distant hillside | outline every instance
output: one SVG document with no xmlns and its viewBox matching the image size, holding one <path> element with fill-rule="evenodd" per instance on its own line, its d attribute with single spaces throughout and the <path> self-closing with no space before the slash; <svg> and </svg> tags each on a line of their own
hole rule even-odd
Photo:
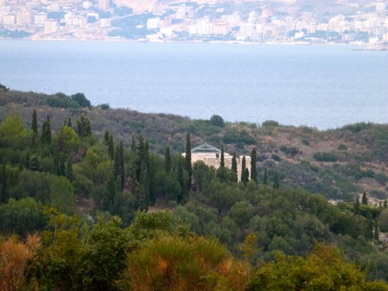
<svg viewBox="0 0 388 291">
<path fill-rule="evenodd" d="M 75 120 L 84 112 L 90 119 L 93 131 L 102 139 L 105 132 L 109 131 L 118 140 L 122 140 L 125 146 L 129 147 L 132 137 L 142 135 L 148 140 L 150 149 L 162 154 L 167 145 L 176 153 L 184 152 L 185 134 L 190 131 L 193 147 L 205 142 L 217 147 L 224 145 L 226 152 L 249 153 L 253 147 L 257 148 L 257 164 L 259 176 L 263 175 L 266 167 L 271 184 L 276 173 L 279 174 L 282 187 L 303 188 L 311 192 L 320 193 L 329 199 L 342 200 L 354 200 L 355 196 L 366 191 L 371 198 L 384 199 L 388 197 L 388 125 L 361 123 L 350 125 L 334 130 L 320 131 L 314 128 L 281 125 L 274 121 L 267 121 L 260 125 L 242 122 L 236 123 L 223 122 L 222 117 L 215 115 L 209 120 L 194 120 L 184 117 L 168 114 L 148 114 L 122 109 L 110 109 L 108 105 L 96 107 L 82 107 L 70 97 L 62 94 L 52 95 L 39 94 L 30 92 L 8 91 L 3 88 L 0 92 L 0 123 L 12 112 L 20 112 L 26 124 L 31 124 L 31 117 L 34 107 L 38 110 L 39 125 L 50 115 L 53 130 L 58 130 L 66 118 L 70 117 Z"/>
</svg>

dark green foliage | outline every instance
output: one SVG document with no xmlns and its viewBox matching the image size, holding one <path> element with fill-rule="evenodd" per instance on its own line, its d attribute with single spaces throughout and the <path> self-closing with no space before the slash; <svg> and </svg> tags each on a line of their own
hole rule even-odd
<svg viewBox="0 0 388 291">
<path fill-rule="evenodd" d="M 356 200 L 354 205 L 353 212 L 355 214 L 359 214 L 360 212 L 360 203 L 359 198 L 357 195 Z"/>
<path fill-rule="evenodd" d="M 240 131 L 242 132 L 230 131 L 226 131 L 223 138 L 223 142 L 226 144 L 236 143 L 240 143 L 245 144 L 252 145 L 256 144 L 256 141 L 254 137 L 250 136 L 248 132 L 244 130 Z"/>
<path fill-rule="evenodd" d="M 77 93 L 73 95 L 72 94 L 70 98 L 77 103 L 78 103 L 79 106 L 84 107 L 91 107 L 91 102 L 87 99 L 83 93 Z"/>
<path fill-rule="evenodd" d="M 186 137 L 185 156 L 185 170 L 186 170 L 188 174 L 187 189 L 190 190 L 191 188 L 192 172 L 192 168 L 191 149 L 191 144 L 190 133 L 187 133 Z"/>
<path fill-rule="evenodd" d="M 283 152 L 287 155 L 291 156 L 292 157 L 293 157 L 299 153 L 300 152 L 298 148 L 294 147 L 282 146 L 281 145 L 280 150 Z"/>
<path fill-rule="evenodd" d="M 272 154 L 271 157 L 272 159 L 278 162 L 282 161 L 281 160 L 281 158 L 276 154 Z"/>
<path fill-rule="evenodd" d="M 51 126 L 50 117 L 48 114 L 46 121 L 43 122 L 42 126 L 41 139 L 41 143 L 44 144 L 51 145 L 52 136 L 51 135 Z"/>
<path fill-rule="evenodd" d="M 2 84 L 0 84 L 0 93 L 4 92 L 8 92 L 9 90 L 9 88 Z"/>
<path fill-rule="evenodd" d="M 264 170 L 263 179 L 263 185 L 268 185 L 268 175 L 266 167 Z"/>
<path fill-rule="evenodd" d="M 374 175 L 375 180 L 382 185 L 385 185 L 388 181 L 388 176 L 382 173 L 377 173 L 379 174 Z"/>
<path fill-rule="evenodd" d="M 280 126 L 279 122 L 271 120 L 266 120 L 268 121 L 264 121 L 262 124 L 263 127 L 276 127 Z"/>
<path fill-rule="evenodd" d="M 86 137 L 91 136 L 91 123 L 89 119 L 89 118 L 82 114 L 80 117 L 81 118 L 77 120 L 77 134 L 82 138 Z"/>
<path fill-rule="evenodd" d="M 165 170 L 166 172 L 170 172 L 171 170 L 171 158 L 170 147 L 167 147 L 165 151 L 164 160 L 165 158 Z"/>
<path fill-rule="evenodd" d="M 115 282 L 121 275 L 127 263 L 126 253 L 129 240 L 129 236 L 128 232 L 120 227 L 122 221 L 116 217 L 106 221 L 102 216 L 97 223 L 86 237 L 85 249 L 82 255 L 82 265 L 80 269 L 80 277 L 84 290 L 116 290 Z"/>
<path fill-rule="evenodd" d="M 178 182 L 180 186 L 181 190 L 181 192 L 179 196 L 178 197 L 178 203 L 182 204 L 186 202 L 188 198 L 188 195 L 189 191 L 187 187 L 189 179 L 189 175 L 185 168 L 186 162 L 186 161 L 183 157 L 179 157 L 178 159 L 177 176 Z M 193 176 L 195 180 L 194 174 L 193 175 Z M 194 173 L 194 169 L 193 172 Z"/>
<path fill-rule="evenodd" d="M 32 117 L 31 128 L 34 135 L 35 136 L 37 137 L 38 135 L 38 131 L 37 114 L 36 109 L 34 109 Z"/>
<path fill-rule="evenodd" d="M 224 147 L 222 144 L 221 150 L 220 165 L 221 168 L 224 168 L 225 166 L 224 151 Z"/>
<path fill-rule="evenodd" d="M 368 200 L 366 192 L 364 191 L 362 195 L 362 201 L 361 201 L 363 205 L 368 205 Z"/>
<path fill-rule="evenodd" d="M 97 106 L 98 107 L 103 110 L 109 110 L 110 109 L 110 105 L 108 103 L 104 103 Z"/>
<path fill-rule="evenodd" d="M 379 228 L 378 221 L 376 218 L 374 221 L 374 227 L 373 238 L 378 241 L 379 239 Z"/>
<path fill-rule="evenodd" d="M 45 226 L 47 222 L 47 218 L 44 213 L 44 209 L 43 205 L 31 197 L 27 197 L 19 200 L 11 199 L 5 204 L 0 204 L 0 233 L 3 235 L 10 235 L 15 234 L 24 237 L 29 233 L 31 233 L 42 230 Z"/>
<path fill-rule="evenodd" d="M 8 196 L 7 193 L 8 187 L 7 178 L 7 174 L 6 163 L 4 162 L 2 163 L 0 181 L 1 185 L 0 192 L 0 204 L 5 202 L 6 201 Z"/>
<path fill-rule="evenodd" d="M 256 159 L 257 159 L 256 152 L 256 148 L 253 148 L 251 152 L 251 161 L 250 170 L 251 180 L 257 183 L 257 176 Z"/>
<path fill-rule="evenodd" d="M 222 117 L 218 115 L 213 115 L 210 119 L 210 123 L 214 126 L 224 127 L 225 125 L 225 123 Z"/>
<path fill-rule="evenodd" d="M 313 155 L 313 156 L 316 161 L 323 162 L 336 162 L 338 159 L 336 155 L 332 153 L 322 152 L 318 152 Z"/>
<path fill-rule="evenodd" d="M 73 100 L 68 96 L 62 93 L 56 93 L 56 94 L 51 96 L 47 98 L 47 104 L 52 107 L 63 108 L 79 108 L 80 106 L 78 102 Z"/>
<path fill-rule="evenodd" d="M 247 176 L 246 167 L 246 160 L 245 156 L 243 156 L 241 164 L 242 165 L 241 168 L 241 178 L 240 176 L 241 182 L 246 183 L 248 180 L 249 176 Z"/>
<path fill-rule="evenodd" d="M 280 182 L 278 173 L 276 171 L 274 178 L 273 189 L 279 189 L 280 187 Z"/>
<path fill-rule="evenodd" d="M 344 150 L 342 151 L 347 150 L 347 146 L 343 144 L 341 144 L 338 146 L 338 150 Z"/>
</svg>

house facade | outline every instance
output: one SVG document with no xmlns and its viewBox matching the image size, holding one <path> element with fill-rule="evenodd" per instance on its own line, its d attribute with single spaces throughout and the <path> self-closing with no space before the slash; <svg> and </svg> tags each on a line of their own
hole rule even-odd
<svg viewBox="0 0 388 291">
<path fill-rule="evenodd" d="M 199 161 L 203 161 L 207 165 L 213 167 L 217 170 L 220 166 L 221 158 L 221 150 L 206 143 L 191 149 L 191 157 L 192 165 Z M 242 164 L 242 160 L 244 156 L 240 156 L 236 157 L 237 165 L 237 171 L 238 181 L 240 181 L 241 177 Z M 231 169 L 233 155 L 227 154 L 229 153 L 224 152 L 224 162 L 226 168 Z M 245 156 L 246 163 L 246 167 L 250 170 L 251 156 Z M 185 156 L 185 153 L 182 154 Z"/>
</svg>

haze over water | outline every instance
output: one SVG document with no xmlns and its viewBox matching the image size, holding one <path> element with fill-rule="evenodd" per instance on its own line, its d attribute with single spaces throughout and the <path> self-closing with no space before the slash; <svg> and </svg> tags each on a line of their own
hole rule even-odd
<svg viewBox="0 0 388 291">
<path fill-rule="evenodd" d="M 353 46 L 261 45 L 201 44 L 180 43 L 63 42 L 0 41 L 0 83 L 12 89 L 48 93 L 62 92 L 69 95 L 82 91 L 93 105 L 108 103 L 113 107 L 127 108 L 143 112 L 162 113 L 172 113 L 198 119 L 208 119 L 214 114 L 221 115 L 226 121 L 244 121 L 260 123 L 266 120 L 274 120 L 286 125 L 305 125 L 321 129 L 334 128 L 357 122 L 388 123 L 388 52 L 362 51 Z"/>
</svg>

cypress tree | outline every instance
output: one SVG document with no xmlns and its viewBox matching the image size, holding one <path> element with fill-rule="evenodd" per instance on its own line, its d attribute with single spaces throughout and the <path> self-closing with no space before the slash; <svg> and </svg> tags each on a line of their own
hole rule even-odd
<svg viewBox="0 0 388 291">
<path fill-rule="evenodd" d="M 263 185 L 268 185 L 268 177 L 267 170 L 265 167 L 263 177 Z"/>
<path fill-rule="evenodd" d="M 192 167 L 191 152 L 191 148 L 190 133 L 187 133 L 186 143 L 185 156 L 185 168 L 188 174 L 187 189 L 191 189 L 192 173 Z"/>
<path fill-rule="evenodd" d="M 251 154 L 251 171 L 251 180 L 253 180 L 257 185 L 257 176 L 256 159 L 256 148 L 253 148 Z"/>
<path fill-rule="evenodd" d="M 236 152 L 234 152 L 232 158 L 231 169 L 233 182 L 237 182 L 238 181 L 237 164 Z"/>
<path fill-rule="evenodd" d="M 244 155 L 242 160 L 241 175 L 241 182 L 242 182 L 246 183 L 247 179 L 246 174 L 247 174 L 246 169 L 246 159 Z"/>
<path fill-rule="evenodd" d="M 231 170 L 236 174 L 237 174 L 237 163 L 236 152 L 234 152 L 232 158 Z"/>
<path fill-rule="evenodd" d="M 368 205 L 368 200 L 366 192 L 364 191 L 362 195 L 362 204 L 364 205 Z"/>
<path fill-rule="evenodd" d="M 104 138 L 105 144 L 108 145 L 110 133 L 107 131 L 105 131 Z"/>
<path fill-rule="evenodd" d="M 116 192 L 116 180 L 113 174 L 112 173 L 109 177 L 106 187 L 105 193 L 103 201 L 103 210 L 108 211 L 110 210 L 113 204 L 114 199 Z"/>
<path fill-rule="evenodd" d="M 220 166 L 221 168 L 225 167 L 224 152 L 224 146 L 222 145 L 221 149 L 221 153 Z"/>
<path fill-rule="evenodd" d="M 47 117 L 46 121 L 43 122 L 42 127 L 41 140 L 42 144 L 52 145 L 51 144 L 52 139 L 51 132 L 51 124 L 49 115 L 47 115 Z"/>
<path fill-rule="evenodd" d="M 91 136 L 91 123 L 89 119 L 89 118 L 84 115 L 81 115 L 79 120 L 77 120 L 77 132 L 80 137 L 86 137 Z M 105 135 L 104 138 L 105 140 Z"/>
<path fill-rule="evenodd" d="M 353 210 L 354 214 L 359 214 L 360 210 L 360 203 L 359 198 L 357 195 Z"/>
<path fill-rule="evenodd" d="M 38 136 L 38 131 L 37 114 L 36 109 L 34 109 L 33 112 L 32 119 L 32 123 L 31 125 L 32 131 L 34 135 L 34 136 Z"/>
<path fill-rule="evenodd" d="M 165 170 L 167 173 L 171 171 L 171 160 L 170 147 L 168 146 L 165 151 L 164 159 L 165 161 Z"/>
</svg>

